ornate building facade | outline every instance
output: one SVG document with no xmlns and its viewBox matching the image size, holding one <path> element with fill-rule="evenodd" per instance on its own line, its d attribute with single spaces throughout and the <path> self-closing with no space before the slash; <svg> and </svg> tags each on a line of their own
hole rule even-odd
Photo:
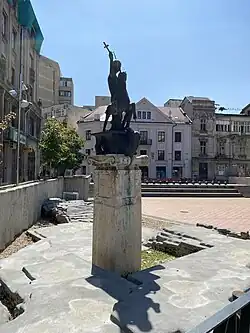
<svg viewBox="0 0 250 333">
<path fill-rule="evenodd" d="M 226 179 L 230 176 L 250 176 L 250 106 L 245 107 L 240 114 L 229 114 L 216 112 L 215 102 L 207 98 L 195 97 L 185 97 L 180 105 L 184 112 L 191 118 L 192 122 L 192 178 L 204 179 Z"/>
</svg>

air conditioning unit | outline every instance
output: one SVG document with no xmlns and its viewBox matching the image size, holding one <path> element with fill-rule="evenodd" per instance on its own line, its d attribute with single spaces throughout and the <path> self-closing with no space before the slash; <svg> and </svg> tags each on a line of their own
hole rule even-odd
<svg viewBox="0 0 250 333">
<path fill-rule="evenodd" d="M 10 148 L 14 150 L 17 149 L 17 144 L 14 142 L 10 142 Z"/>
</svg>

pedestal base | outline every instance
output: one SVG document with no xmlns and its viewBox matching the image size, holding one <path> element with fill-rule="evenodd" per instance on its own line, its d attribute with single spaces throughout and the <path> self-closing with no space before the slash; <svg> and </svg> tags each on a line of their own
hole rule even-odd
<svg viewBox="0 0 250 333">
<path fill-rule="evenodd" d="M 95 136 L 96 140 L 95 150 L 97 155 L 116 154 L 123 154 L 131 157 L 136 154 L 137 149 L 139 145 L 140 135 L 139 133 L 134 131 L 130 129 L 118 131 L 113 130 L 105 131 L 107 132 L 94 133 L 93 136 Z"/>
<path fill-rule="evenodd" d="M 141 264 L 141 172 L 138 165 L 147 165 L 148 161 L 147 156 L 139 157 L 133 159 L 120 155 L 108 155 L 100 156 L 90 157 L 89 161 L 96 166 L 95 173 L 95 187 L 94 210 L 92 256 L 92 263 L 98 267 L 124 275 L 140 270 Z"/>
</svg>

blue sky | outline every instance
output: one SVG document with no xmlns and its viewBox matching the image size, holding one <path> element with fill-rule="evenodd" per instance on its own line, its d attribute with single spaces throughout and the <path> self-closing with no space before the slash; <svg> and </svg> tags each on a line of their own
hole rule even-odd
<svg viewBox="0 0 250 333">
<path fill-rule="evenodd" d="M 116 53 L 128 75 L 128 90 L 132 100 L 136 101 L 145 96 L 156 105 L 161 105 L 169 98 L 181 98 L 187 95 L 210 97 L 223 106 L 239 109 L 250 102 L 250 0 L 243 0 L 125 0 L 31 0 L 45 38 L 42 50 L 43 54 L 59 62 L 63 75 L 73 77 L 75 84 L 75 105 L 93 104 L 95 95 L 107 95 L 108 57 L 101 42 L 106 41 Z"/>
</svg>

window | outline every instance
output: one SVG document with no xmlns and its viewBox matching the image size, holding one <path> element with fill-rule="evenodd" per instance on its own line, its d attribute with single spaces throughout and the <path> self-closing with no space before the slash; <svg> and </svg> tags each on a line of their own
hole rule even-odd
<svg viewBox="0 0 250 333">
<path fill-rule="evenodd" d="M 217 173 L 220 177 L 221 176 L 225 175 L 226 167 L 227 166 L 223 164 L 219 164 L 218 166 L 217 164 Z"/>
<path fill-rule="evenodd" d="M 162 160 L 162 162 L 165 158 L 165 151 L 163 150 L 158 150 L 158 160 Z"/>
<path fill-rule="evenodd" d="M 246 124 L 246 133 L 250 133 L 250 124 L 248 121 Z"/>
<path fill-rule="evenodd" d="M 146 119 L 146 111 L 143 111 L 142 114 L 142 119 Z"/>
<path fill-rule="evenodd" d="M 158 142 L 165 142 L 165 132 L 163 131 L 159 131 L 158 134 Z"/>
<path fill-rule="evenodd" d="M 147 155 L 147 150 L 140 150 L 140 155 Z"/>
<path fill-rule="evenodd" d="M 90 155 L 91 153 L 91 149 L 87 149 L 85 150 L 86 154 L 86 155 Z"/>
<path fill-rule="evenodd" d="M 12 33 L 12 50 L 14 50 L 15 52 L 16 48 L 17 34 L 15 30 L 13 28 Z"/>
<path fill-rule="evenodd" d="M 224 155 L 225 153 L 225 142 L 221 141 L 219 143 L 219 154 Z"/>
<path fill-rule="evenodd" d="M 60 98 L 61 97 L 71 97 L 71 92 L 69 91 L 59 91 Z"/>
<path fill-rule="evenodd" d="M 239 132 L 239 126 L 240 126 L 239 122 L 233 122 L 233 132 Z"/>
<path fill-rule="evenodd" d="M 180 132 L 175 132 L 175 142 L 181 142 L 182 140 L 182 133 Z"/>
<path fill-rule="evenodd" d="M 216 124 L 216 131 L 219 132 L 230 132 L 230 125 L 228 124 Z"/>
<path fill-rule="evenodd" d="M 7 38 L 8 30 L 8 17 L 6 13 L 5 12 L 4 10 L 2 13 L 2 35 L 6 38 Z"/>
<path fill-rule="evenodd" d="M 140 141 L 145 142 L 148 140 L 148 132 L 146 131 L 140 131 Z"/>
<path fill-rule="evenodd" d="M 60 86 L 65 87 L 71 87 L 71 81 L 65 80 L 60 80 Z"/>
<path fill-rule="evenodd" d="M 142 115 L 141 116 L 141 111 L 138 111 L 137 114 L 137 118 L 140 119 L 141 119 Z"/>
<path fill-rule="evenodd" d="M 15 85 L 15 70 L 13 67 L 11 70 L 11 83 L 14 87 Z"/>
<path fill-rule="evenodd" d="M 200 124 L 200 131 L 205 132 L 206 130 L 206 119 L 201 119 Z"/>
<path fill-rule="evenodd" d="M 200 141 L 200 154 L 205 155 L 206 153 L 206 141 Z"/>
<path fill-rule="evenodd" d="M 85 137 L 87 141 L 91 140 L 91 130 L 87 130 L 85 136 Z"/>
<path fill-rule="evenodd" d="M 244 142 L 240 142 L 240 155 L 245 155 L 245 146 Z"/>
<path fill-rule="evenodd" d="M 35 132 L 35 123 L 33 118 L 31 117 L 30 116 L 29 121 L 28 134 L 31 134 L 29 135 L 34 136 Z"/>
<path fill-rule="evenodd" d="M 181 151 L 175 151 L 175 160 L 177 161 L 181 161 Z"/>
<path fill-rule="evenodd" d="M 147 113 L 147 118 L 148 120 L 151 119 L 151 112 L 149 110 Z"/>
<path fill-rule="evenodd" d="M 63 80 L 60 80 L 60 86 L 65 87 L 67 87 L 67 81 Z"/>
</svg>

